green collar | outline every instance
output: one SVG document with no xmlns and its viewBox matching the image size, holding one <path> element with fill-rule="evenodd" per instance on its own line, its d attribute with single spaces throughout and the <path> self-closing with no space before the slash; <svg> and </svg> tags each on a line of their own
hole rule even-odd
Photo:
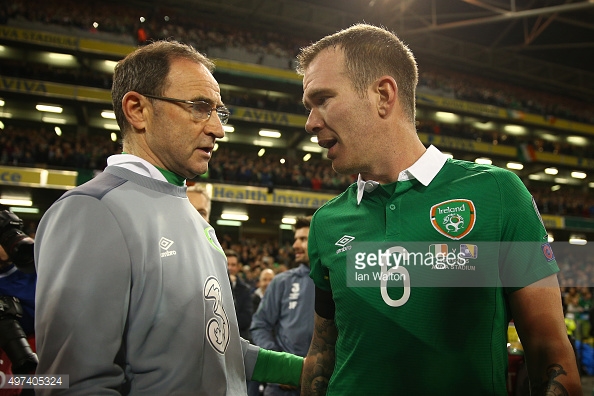
<svg viewBox="0 0 594 396">
<path fill-rule="evenodd" d="M 155 166 L 162 174 L 165 177 L 168 182 L 177 186 L 184 186 L 185 184 L 186 179 L 183 177 L 176 174 L 175 173 L 165 169 Z M 123 151 L 122 151 L 122 154 L 129 154 Z"/>
<path fill-rule="evenodd" d="M 185 183 L 186 179 L 183 177 L 176 174 L 175 173 L 165 169 L 159 168 L 161 167 L 156 167 L 163 175 L 169 183 L 173 184 L 180 187 L 185 185 Z"/>
<path fill-rule="evenodd" d="M 396 187 L 398 183 L 398 181 L 394 182 L 386 184 L 381 184 L 382 189 L 388 193 L 391 197 L 393 195 L 396 189 Z"/>
</svg>

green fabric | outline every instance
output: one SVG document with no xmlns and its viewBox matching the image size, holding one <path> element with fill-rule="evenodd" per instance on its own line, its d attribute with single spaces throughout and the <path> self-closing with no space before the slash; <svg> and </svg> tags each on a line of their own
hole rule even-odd
<svg viewBox="0 0 594 396">
<path fill-rule="evenodd" d="M 284 352 L 271 351 L 264 349 L 260 349 L 251 380 L 262 382 L 285 384 L 299 387 L 304 358 Z"/>
<path fill-rule="evenodd" d="M 365 193 L 358 205 L 356 183 L 320 208 L 312 218 L 308 241 L 311 275 L 317 287 L 331 292 L 336 306 L 334 321 L 339 335 L 336 344 L 336 363 L 326 395 L 389 395 L 397 389 L 400 394 L 421 395 L 505 395 L 507 364 L 506 333 L 510 314 L 506 296 L 514 290 L 557 272 L 558 268 L 554 259 L 543 254 L 546 249 L 546 232 L 528 191 L 517 176 L 503 169 L 450 159 L 426 187 L 417 180 L 398 182 L 392 195 L 388 190 L 394 183 Z M 403 276 L 381 282 L 374 274 L 381 273 L 378 250 L 399 247 L 427 256 L 439 248 L 453 254 L 472 248 L 476 255 L 464 266 L 455 265 L 440 269 L 427 265 L 402 264 L 390 273 Z M 438 230 L 448 231 L 436 208 L 458 208 L 464 204 L 464 233 L 448 237 Z"/>
<path fill-rule="evenodd" d="M 163 175 L 167 180 L 168 182 L 177 186 L 184 186 L 185 184 L 185 178 L 176 174 L 175 173 L 165 169 L 158 167 L 156 167 Z"/>
<path fill-rule="evenodd" d="M 180 187 L 185 185 L 186 178 L 185 178 L 174 173 L 168 170 L 158 167 L 156 167 L 163 175 L 169 183 L 173 184 Z M 127 152 L 123 151 L 122 150 L 122 154 L 128 154 Z"/>
<path fill-rule="evenodd" d="M 396 187 L 399 182 L 391 182 L 393 183 L 386 184 L 382 184 L 381 186 L 389 195 L 393 195 L 396 189 Z"/>
</svg>

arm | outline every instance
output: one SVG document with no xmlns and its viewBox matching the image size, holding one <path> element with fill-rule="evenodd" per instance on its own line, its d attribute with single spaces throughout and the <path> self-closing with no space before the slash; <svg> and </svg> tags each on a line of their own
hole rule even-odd
<svg viewBox="0 0 594 396">
<path fill-rule="evenodd" d="M 280 345 L 278 344 L 274 335 L 274 329 L 280 318 L 281 294 L 279 290 L 280 283 L 279 278 L 274 278 L 269 285 L 261 301 L 258 309 L 253 316 L 250 329 L 250 333 L 254 344 L 268 350 L 281 351 Z"/>
<path fill-rule="evenodd" d="M 333 372 L 335 363 L 335 347 L 338 335 L 334 320 L 334 304 L 331 293 L 320 289 L 316 287 L 316 312 L 314 315 L 314 330 L 311 345 L 303 365 L 303 369 L 301 383 L 301 394 L 306 396 L 313 395 L 325 395 L 327 387 Z"/>
<path fill-rule="evenodd" d="M 576 358 L 568 338 L 563 316 L 559 287 L 556 275 L 552 275 L 510 294 L 510 304 L 516 327 L 524 349 L 531 386 L 531 395 L 559 394 L 568 395 L 582 395 L 582 390 L 576 362 Z"/>
<path fill-rule="evenodd" d="M 242 348 L 244 359 L 246 374 L 246 379 L 261 382 L 267 382 L 283 384 L 288 384 L 292 390 L 299 384 L 303 368 L 303 358 L 299 356 L 284 352 L 270 351 L 250 344 L 247 340 L 241 339 Z"/>
<path fill-rule="evenodd" d="M 253 372 L 250 378 L 255 381 L 271 383 L 286 384 L 286 389 L 295 389 L 299 383 L 302 375 L 304 358 L 299 356 L 284 352 L 266 350 L 260 348 Z"/>
<path fill-rule="evenodd" d="M 113 215 L 96 199 L 83 196 L 73 196 L 60 201 L 46 214 L 39 227 L 35 244 L 35 258 L 38 273 L 35 324 L 37 348 L 39 363 L 37 374 L 69 374 L 70 388 L 64 394 L 90 395 L 119 394 L 118 389 L 125 381 L 123 368 L 118 365 L 117 356 L 122 344 L 122 340 L 128 309 L 131 272 L 128 252 L 120 229 Z M 44 389 L 39 394 L 51 393 L 51 389 Z"/>
</svg>

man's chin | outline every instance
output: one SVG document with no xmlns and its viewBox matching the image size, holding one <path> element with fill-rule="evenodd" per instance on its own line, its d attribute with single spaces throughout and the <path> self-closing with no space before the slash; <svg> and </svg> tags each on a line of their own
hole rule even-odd
<svg viewBox="0 0 594 396">
<path fill-rule="evenodd" d="M 208 172 L 208 167 L 207 165 L 205 166 L 200 166 L 190 169 L 187 170 L 187 175 L 183 176 L 190 180 L 200 176 Z"/>
<path fill-rule="evenodd" d="M 333 170 L 338 173 L 342 175 L 348 175 L 353 174 L 351 169 L 355 167 L 351 157 L 350 157 L 343 152 L 340 156 L 336 155 L 328 155 L 327 157 L 331 162 Z"/>
<path fill-rule="evenodd" d="M 357 174 L 360 172 L 353 168 L 354 167 L 343 164 L 341 164 L 337 161 L 332 161 L 332 166 L 333 170 L 339 174 L 344 175 L 350 175 Z"/>
</svg>

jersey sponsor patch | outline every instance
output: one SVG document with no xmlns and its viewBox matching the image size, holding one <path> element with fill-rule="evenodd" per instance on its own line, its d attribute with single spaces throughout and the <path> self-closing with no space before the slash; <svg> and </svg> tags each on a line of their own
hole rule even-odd
<svg viewBox="0 0 594 396">
<path fill-rule="evenodd" d="M 552 248 L 549 243 L 545 243 L 541 245 L 541 246 L 543 253 L 547 261 L 549 262 L 555 259 L 554 254 Z"/>
<path fill-rule="evenodd" d="M 445 201 L 432 206 L 430 210 L 430 219 L 433 226 L 439 233 L 451 239 L 456 240 L 461 239 L 470 233 L 474 226 L 476 221 L 476 211 L 474 203 L 470 200 L 466 199 L 454 199 Z"/>
<path fill-rule="evenodd" d="M 220 284 L 217 278 L 213 276 L 210 276 L 206 279 L 203 291 L 204 295 L 204 299 L 212 304 L 212 310 L 213 316 L 206 322 L 206 337 L 213 348 L 220 354 L 224 354 L 228 347 L 230 336 L 230 326 L 228 318 L 223 306 L 223 295 Z"/>
</svg>

